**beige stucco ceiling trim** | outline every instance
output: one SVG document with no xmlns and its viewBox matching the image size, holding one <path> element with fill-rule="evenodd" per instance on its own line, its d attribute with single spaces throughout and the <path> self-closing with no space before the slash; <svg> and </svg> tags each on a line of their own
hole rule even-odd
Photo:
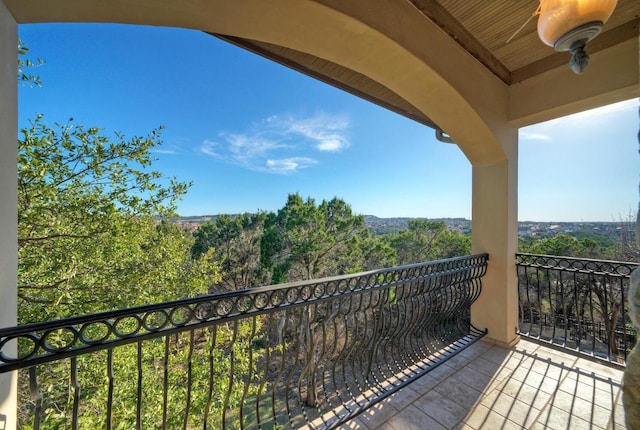
<svg viewBox="0 0 640 430">
<path fill-rule="evenodd" d="M 510 87 L 510 123 L 518 128 L 628 99 L 640 97 L 640 37 L 636 37 L 591 55 L 589 66 L 583 75 L 575 75 L 566 64 Z"/>
<path fill-rule="evenodd" d="M 387 87 L 419 109 L 454 139 L 472 163 L 490 164 L 506 157 L 499 139 L 501 129 L 508 126 L 508 91 L 506 86 L 408 2 L 379 0 L 374 11 L 366 0 L 346 2 L 325 0 L 324 4 L 309 0 L 274 0 L 267 2 L 259 0 L 228 1 L 188 0 L 177 2 L 170 0 L 13 0 L 4 0 L 19 22 L 109 22 L 169 26 L 195 29 L 261 41 L 283 46 L 323 58 L 363 74 Z"/>
</svg>

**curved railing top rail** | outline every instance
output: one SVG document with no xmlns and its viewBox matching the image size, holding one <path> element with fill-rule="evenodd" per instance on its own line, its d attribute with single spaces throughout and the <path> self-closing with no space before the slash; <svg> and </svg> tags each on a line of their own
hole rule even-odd
<svg viewBox="0 0 640 430">
<path fill-rule="evenodd" d="M 82 351 L 91 351 L 188 330 L 196 326 L 204 326 L 224 320 L 231 320 L 248 315 L 257 315 L 326 300 L 377 288 L 387 288 L 404 283 L 423 280 L 427 283 L 445 278 L 454 277 L 456 281 L 470 280 L 482 277 L 486 272 L 488 253 L 346 275 L 226 292 L 180 300 L 52 321 L 0 329 L 0 373 L 79 354 Z M 12 341 L 22 342 L 21 354 L 12 357 L 7 351 Z"/>
<path fill-rule="evenodd" d="M 640 267 L 640 263 L 602 260 L 538 254 L 516 253 L 516 264 L 522 266 L 535 267 L 549 269 L 553 269 L 590 274 L 603 274 L 615 277 L 628 277 L 633 270 Z"/>
</svg>

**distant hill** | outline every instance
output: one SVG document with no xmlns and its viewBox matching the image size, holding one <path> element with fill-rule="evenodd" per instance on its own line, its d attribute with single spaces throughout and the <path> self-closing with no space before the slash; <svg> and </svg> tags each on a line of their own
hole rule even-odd
<svg viewBox="0 0 640 430">
<path fill-rule="evenodd" d="M 384 234 L 398 232 L 408 228 L 408 220 L 417 219 L 417 218 L 404 217 L 392 218 L 381 218 L 371 215 L 365 215 L 365 225 L 372 231 L 377 234 Z M 431 221 L 443 221 L 451 230 L 459 230 L 465 233 L 471 232 L 471 221 L 463 218 L 438 218 L 436 219 L 428 219 Z"/>
<path fill-rule="evenodd" d="M 609 222 L 550 222 L 520 221 L 517 234 L 522 237 L 541 238 L 549 237 L 559 233 L 566 233 L 579 239 L 591 238 L 604 246 L 609 246 L 620 234 L 624 230 L 635 233 L 635 223 Z M 397 232 L 407 229 L 409 220 L 419 218 L 403 217 L 382 218 L 372 215 L 364 215 L 365 225 L 373 232 L 377 234 L 385 234 Z M 219 215 L 205 215 L 199 216 L 177 217 L 169 221 L 193 232 L 202 224 L 208 221 L 213 221 Z M 442 221 L 452 230 L 458 230 L 464 233 L 471 233 L 471 220 L 463 218 L 429 218 L 430 221 Z M 622 224 L 630 224 L 625 226 Z"/>
<path fill-rule="evenodd" d="M 384 234 L 401 231 L 408 228 L 408 220 L 417 219 L 408 217 L 382 218 L 372 215 L 364 215 L 364 219 L 365 225 L 373 232 L 377 234 Z M 208 221 L 213 221 L 218 215 L 204 215 L 200 216 L 191 216 L 179 217 L 170 219 L 170 222 L 179 225 L 192 231 L 196 229 L 202 224 Z M 432 221 L 442 221 L 449 226 L 450 229 L 456 229 L 466 233 L 470 232 L 471 228 L 471 221 L 463 218 L 439 218 L 435 219 L 428 219 Z"/>
</svg>

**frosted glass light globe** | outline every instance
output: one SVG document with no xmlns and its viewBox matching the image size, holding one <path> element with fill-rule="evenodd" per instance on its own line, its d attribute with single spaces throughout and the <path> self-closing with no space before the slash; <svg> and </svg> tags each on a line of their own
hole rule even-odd
<svg viewBox="0 0 640 430">
<path fill-rule="evenodd" d="M 577 73 L 582 73 L 588 62 L 588 56 L 584 50 L 586 43 L 598 35 L 616 7 L 617 0 L 540 0 L 538 24 L 537 28 L 540 39 L 546 44 L 558 51 L 571 51 L 572 55 L 570 66 Z"/>
</svg>

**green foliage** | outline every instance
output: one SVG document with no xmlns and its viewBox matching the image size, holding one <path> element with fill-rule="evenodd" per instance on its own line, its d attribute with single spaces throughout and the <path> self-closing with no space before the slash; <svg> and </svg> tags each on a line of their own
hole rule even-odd
<svg viewBox="0 0 640 430">
<path fill-rule="evenodd" d="M 220 269 L 211 249 L 192 257 L 195 239 L 190 233 L 159 219 L 169 216 L 188 186 L 151 169 L 151 149 L 160 144 L 158 129 L 145 138 L 124 139 L 120 134 L 111 140 L 96 129 L 73 124 L 53 128 L 46 126 L 40 116 L 22 134 L 18 144 L 18 271 L 19 321 L 23 323 L 55 319 L 183 298 L 206 293 L 210 285 L 220 282 Z M 142 377 L 141 422 L 154 428 L 162 416 L 160 408 L 166 405 L 170 427 L 179 427 L 186 418 L 202 421 L 204 410 L 209 411 L 212 420 L 218 420 L 224 407 L 223 397 L 231 408 L 246 391 L 243 384 L 225 392 L 224 383 L 208 397 L 210 366 L 215 368 L 214 376 L 223 381 L 231 374 L 239 381 L 249 377 L 248 357 L 252 336 L 259 324 L 251 328 L 237 322 L 237 330 L 223 325 L 217 328 L 215 344 L 208 330 L 140 342 L 115 348 L 113 352 L 113 425 L 122 429 L 136 427 L 138 379 Z M 79 428 L 104 428 L 109 387 L 107 351 L 77 357 L 80 392 Z M 42 428 L 66 428 L 72 413 L 74 386 L 70 379 L 71 361 L 66 359 L 38 367 L 39 388 L 44 398 Z M 21 373 L 19 380 L 21 427 L 30 428 L 26 416 L 33 407 L 26 374 Z M 68 344 L 69 332 L 61 332 L 59 337 L 52 333 L 48 341 L 59 346 Z M 163 401 L 164 386 L 168 386 L 167 403 Z M 190 377 L 192 388 L 189 393 L 186 382 Z M 163 376 L 166 364 L 169 376 Z M 212 428 L 220 427 L 213 421 Z"/>
<path fill-rule="evenodd" d="M 520 251 L 526 253 L 549 255 L 565 256 L 589 258 L 602 258 L 604 251 L 596 241 L 590 238 L 586 238 L 581 240 L 567 234 L 561 233 L 551 237 L 527 242 L 520 242 Z"/>
<path fill-rule="evenodd" d="M 194 232 L 195 242 L 192 248 L 193 257 L 197 258 L 209 250 L 213 250 L 213 259 L 222 267 L 222 278 L 219 284 L 215 286 L 215 291 L 226 290 L 239 290 L 256 286 L 261 282 L 260 244 L 264 229 L 264 223 L 267 216 L 265 213 L 250 214 L 246 213 L 238 216 L 224 215 L 217 216 L 215 221 L 205 223 Z"/>
<path fill-rule="evenodd" d="M 348 254 L 348 259 L 344 261 L 339 273 L 346 274 L 357 273 L 363 271 L 391 267 L 396 265 L 397 255 L 395 250 L 385 241 L 380 237 L 372 233 L 368 230 L 364 230 L 351 238 L 347 244 Z"/>
<path fill-rule="evenodd" d="M 18 42 L 18 80 L 20 84 L 31 86 L 42 86 L 42 82 L 40 76 L 31 74 L 26 71 L 29 69 L 33 69 L 41 66 L 45 63 L 41 58 L 37 58 L 35 61 L 27 58 L 29 47 L 19 39 Z"/>
<path fill-rule="evenodd" d="M 365 227 L 363 216 L 353 214 L 349 205 L 341 199 L 335 198 L 329 201 L 323 200 L 318 206 L 311 197 L 304 201 L 298 193 L 289 195 L 286 205 L 275 214 L 271 214 L 266 217 L 263 237 L 261 243 L 261 258 L 263 266 L 269 269 L 272 283 L 276 283 L 342 274 L 370 268 L 372 264 L 392 261 L 393 257 L 391 249 L 378 241 Z"/>
<path fill-rule="evenodd" d="M 543 236 L 519 236 L 519 251 L 525 253 L 543 254 L 619 261 L 640 262 L 640 248 L 636 240 L 636 214 L 632 213 L 614 223 L 592 223 L 588 225 L 581 225 L 574 231 L 563 233 L 547 234 Z"/>
<path fill-rule="evenodd" d="M 151 164 L 150 149 L 160 144 L 156 130 L 146 138 L 125 139 L 117 134 L 115 142 L 100 133 L 98 129 L 71 124 L 54 129 L 45 125 L 40 115 L 23 134 L 18 143 L 18 238 L 19 266 L 18 270 L 19 318 L 21 323 L 59 318 L 184 297 L 206 292 L 207 286 L 218 278 L 218 267 L 205 258 L 192 259 L 190 253 L 193 237 L 168 224 L 155 225 L 154 216 L 167 216 L 172 212 L 176 200 L 184 194 L 188 185 L 170 178 L 165 185 L 161 173 L 149 170 Z"/>
<path fill-rule="evenodd" d="M 640 231 L 638 221 L 640 221 L 640 212 L 636 213 L 630 213 L 627 217 L 620 220 L 618 230 L 619 233 L 614 245 L 608 249 L 611 249 L 609 258 L 622 261 L 640 262 Z"/>
<path fill-rule="evenodd" d="M 471 254 L 471 236 L 462 234 L 458 231 L 450 231 L 443 221 L 431 221 L 424 219 L 414 219 L 408 221 L 408 229 L 384 236 L 391 247 L 396 250 L 398 257 L 398 264 L 403 265 Z"/>
<path fill-rule="evenodd" d="M 605 231 L 605 232 L 594 231 L 593 229 L 581 228 L 576 231 L 569 234 L 574 237 L 580 241 L 588 239 L 594 241 L 599 246 L 603 249 L 611 247 L 616 245 L 616 238 L 609 233 Z"/>
</svg>

